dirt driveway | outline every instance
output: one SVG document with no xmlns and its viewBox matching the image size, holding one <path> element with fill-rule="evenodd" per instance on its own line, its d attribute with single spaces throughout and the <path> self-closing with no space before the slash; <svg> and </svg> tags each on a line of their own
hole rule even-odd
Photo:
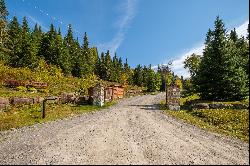
<svg viewBox="0 0 250 166">
<path fill-rule="evenodd" d="M 131 98 L 120 101 L 117 105 L 105 110 L 99 112 L 86 114 L 76 117 L 43 124 L 36 125 L 31 127 L 26 127 L 16 130 L 4 132 L 0 132 L 0 164 L 233 164 L 249 164 L 249 144 L 204 131 L 198 128 L 167 116 L 162 111 L 158 110 L 155 104 L 165 97 L 162 93 L 158 95 L 149 95 Z"/>
</svg>

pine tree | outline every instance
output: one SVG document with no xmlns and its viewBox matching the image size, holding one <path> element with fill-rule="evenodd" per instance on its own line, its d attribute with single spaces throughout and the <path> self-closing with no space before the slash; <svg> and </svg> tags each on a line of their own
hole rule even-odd
<svg viewBox="0 0 250 166">
<path fill-rule="evenodd" d="M 56 55 L 56 45 L 55 40 L 57 35 L 53 24 L 50 25 L 50 30 L 45 34 L 44 34 L 42 38 L 41 45 L 39 52 L 39 56 L 44 58 L 44 59 L 47 63 L 56 65 L 57 64 Z"/>
<path fill-rule="evenodd" d="M 89 67 L 91 72 L 89 73 L 91 74 L 95 74 L 96 68 L 96 64 L 97 66 L 99 55 L 98 57 L 98 52 L 97 47 L 92 47 L 94 48 L 90 48 L 90 52 Z"/>
<path fill-rule="evenodd" d="M 143 85 L 143 70 L 141 66 L 142 65 L 136 65 L 138 66 L 134 69 L 133 82 L 134 80 L 134 85 L 136 85 L 142 87 Z"/>
<path fill-rule="evenodd" d="M 37 64 L 36 56 L 37 52 L 35 45 L 36 44 L 32 42 L 30 31 L 26 17 L 24 17 L 23 20 L 22 30 L 21 37 L 21 52 L 19 56 L 20 59 L 18 60 L 19 66 L 20 67 L 25 67 L 34 68 Z"/>
<path fill-rule="evenodd" d="M 100 79 L 105 80 L 107 80 L 107 71 L 105 63 L 105 55 L 102 51 L 101 56 L 99 59 L 98 66 L 98 74 L 100 78 Z"/>
<path fill-rule="evenodd" d="M 35 48 L 34 47 L 35 53 L 36 58 L 38 58 L 37 60 L 38 62 L 40 58 L 41 58 L 39 54 L 39 49 L 40 51 L 41 44 L 43 33 L 41 29 L 41 26 L 38 26 L 36 23 L 33 31 L 31 34 L 31 41 Z"/>
<path fill-rule="evenodd" d="M 235 51 L 237 51 L 236 46 L 234 46 L 233 42 L 229 42 L 226 37 L 226 31 L 223 21 L 217 16 L 215 23 L 215 31 L 208 30 L 207 36 L 205 44 L 205 48 L 199 69 L 196 76 L 194 78 L 194 84 L 196 85 L 196 89 L 201 95 L 202 99 L 215 100 L 237 100 L 241 99 L 245 96 L 247 91 L 246 84 L 246 75 L 241 66 L 240 68 L 239 61 L 240 61 L 239 57 Z M 234 39 L 230 41 L 235 40 L 235 37 L 231 37 Z"/>
<path fill-rule="evenodd" d="M 5 1 L 4 0 L 0 0 L 0 20 L 2 20 L 6 21 L 7 19 L 8 14 L 9 14 L 5 4 Z"/>
<path fill-rule="evenodd" d="M 106 72 L 105 71 L 106 75 L 106 78 L 103 80 L 111 81 L 112 74 L 113 70 L 113 67 L 111 58 L 109 50 L 108 50 L 105 55 L 105 59 L 104 63 Z"/>
<path fill-rule="evenodd" d="M 20 43 L 21 37 L 21 29 L 16 16 L 14 16 L 12 20 L 8 25 L 8 32 L 7 30 L 8 35 L 8 39 L 5 44 L 6 49 L 8 49 L 9 50 L 7 55 L 9 56 L 5 58 L 7 62 L 7 64 L 13 67 L 18 67 L 19 65 L 19 57 L 21 50 L 21 41 Z"/>
<path fill-rule="evenodd" d="M 4 51 L 3 48 L 4 50 L 3 46 L 4 48 L 3 44 L 4 46 L 4 42 L 6 39 L 7 35 L 6 31 L 7 19 L 8 14 L 9 14 L 5 5 L 5 1 L 4 0 L 0 0 L 0 44 L 1 52 Z"/>
<path fill-rule="evenodd" d="M 122 58 L 118 59 L 116 52 L 115 55 L 112 60 L 112 68 L 113 66 L 111 77 L 111 81 L 114 82 L 120 82 L 120 80 L 122 72 L 122 63 L 121 59 Z"/>
<path fill-rule="evenodd" d="M 97 60 L 92 57 L 92 54 L 89 47 L 89 43 L 87 35 L 87 34 L 85 31 L 83 44 L 82 49 L 82 50 L 83 70 L 82 68 L 84 75 L 93 75 L 94 73 L 94 68 L 95 60 Z"/>
<path fill-rule="evenodd" d="M 64 39 L 64 43 L 66 46 L 69 52 L 69 58 L 68 58 L 71 64 L 72 68 L 72 75 L 78 77 L 82 77 L 83 75 L 83 63 L 84 59 L 83 59 L 80 46 L 78 40 L 74 40 L 72 27 L 71 24 L 68 26 L 68 30 L 66 35 Z"/>
<path fill-rule="evenodd" d="M 55 40 L 55 44 L 56 48 L 55 53 L 55 65 L 56 65 L 62 69 L 62 71 L 65 75 L 69 75 L 70 74 L 72 69 L 71 67 L 71 63 L 69 55 L 69 52 L 66 46 L 63 42 L 63 39 L 60 32 L 60 28 L 59 30 Z"/>
</svg>

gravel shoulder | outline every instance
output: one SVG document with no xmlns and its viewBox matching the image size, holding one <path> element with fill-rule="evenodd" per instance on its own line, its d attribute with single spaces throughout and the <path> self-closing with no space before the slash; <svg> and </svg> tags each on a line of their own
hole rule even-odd
<svg viewBox="0 0 250 166">
<path fill-rule="evenodd" d="M 152 95 L 139 96 L 122 100 L 116 105 L 104 110 L 75 117 L 42 124 L 38 124 L 31 127 L 25 127 L 15 130 L 0 132 L 0 165 L 11 164 L 92 164 L 165 164 L 169 165 L 190 164 L 225 164 L 230 165 L 249 164 L 249 144 L 238 140 L 205 131 L 176 119 L 170 117 L 157 108 L 157 103 L 164 98 L 164 94 Z"/>
</svg>

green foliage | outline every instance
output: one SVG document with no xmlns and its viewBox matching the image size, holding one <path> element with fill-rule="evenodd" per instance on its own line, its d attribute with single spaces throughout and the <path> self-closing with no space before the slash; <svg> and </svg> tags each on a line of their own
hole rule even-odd
<svg viewBox="0 0 250 166">
<path fill-rule="evenodd" d="M 94 86 L 97 81 L 97 77 L 94 75 L 89 75 L 83 78 L 68 77 L 64 76 L 61 69 L 53 65 L 50 65 L 46 64 L 44 60 L 40 60 L 38 66 L 33 70 L 32 70 L 28 68 L 12 68 L 8 66 L 4 65 L 4 63 L 0 61 L 0 83 L 1 87 L 4 83 L 4 79 L 12 79 L 21 81 L 25 82 L 28 81 L 32 81 L 43 82 L 48 83 L 48 89 L 43 91 L 42 93 L 48 93 L 49 90 L 50 95 L 59 95 L 63 92 L 77 92 L 81 89 L 85 90 L 86 92 L 89 87 Z M 15 95 L 14 91 L 12 95 Z M 43 95 L 47 95 L 45 94 L 40 94 Z"/>
<path fill-rule="evenodd" d="M 224 110 L 216 109 L 211 109 L 207 110 L 191 110 L 193 111 L 188 110 L 174 111 L 166 110 L 167 114 L 183 120 L 187 122 L 195 125 L 204 129 L 228 135 L 247 141 L 249 140 L 249 111 L 247 110 L 240 110 L 222 109 Z M 191 100 L 199 99 L 199 95 L 195 95 L 184 98 L 181 98 L 181 105 L 188 101 L 193 101 Z M 166 109 L 165 106 L 165 102 L 163 101 L 160 105 L 161 110 L 162 109 Z"/>
<path fill-rule="evenodd" d="M 198 71 L 201 60 L 201 56 L 200 55 L 192 54 L 192 55 L 187 57 L 184 62 L 184 68 L 186 69 L 188 68 L 192 78 L 193 77 L 194 77 Z"/>
<path fill-rule="evenodd" d="M 69 104 L 56 105 L 54 104 L 47 104 L 46 107 L 46 118 L 42 120 L 42 112 L 41 105 L 35 104 L 37 105 L 27 105 L 16 107 L 11 107 L 8 111 L 4 112 L 0 112 L 0 131 L 12 129 L 10 128 L 17 128 L 25 126 L 29 126 L 38 123 L 42 123 L 59 119 L 63 119 L 63 118 L 75 116 L 81 114 L 100 110 L 106 108 L 107 108 L 117 103 L 113 102 L 109 102 L 111 103 L 106 103 L 103 107 L 93 106 L 87 105 L 77 106 Z"/>
<path fill-rule="evenodd" d="M 18 91 L 25 92 L 27 91 L 27 88 L 23 86 L 19 86 L 16 88 Z"/>
<path fill-rule="evenodd" d="M 248 84 L 248 76 L 246 72 L 247 61 L 249 61 L 249 56 L 247 54 L 244 38 L 240 41 L 235 33 L 231 33 L 231 39 L 226 36 L 226 29 L 224 28 L 224 24 L 221 19 L 217 16 L 215 23 L 215 28 L 214 32 L 209 29 L 206 40 L 204 53 L 200 63 L 199 68 L 196 73 L 196 75 L 192 78 L 195 86 L 195 90 L 199 93 L 202 99 L 213 100 L 240 100 L 247 96 L 249 91 Z"/>
<path fill-rule="evenodd" d="M 0 20 L 2 20 L 6 21 L 6 18 L 8 15 L 9 14 L 6 7 L 5 2 L 4 0 L 0 0 Z"/>
<path fill-rule="evenodd" d="M 8 25 L 8 29 L 7 33 L 8 35 L 8 39 L 5 44 L 5 48 L 9 51 L 8 52 L 6 55 L 7 57 L 5 58 L 7 62 L 10 66 L 16 67 L 20 66 L 19 61 L 19 56 L 21 52 L 21 44 L 20 40 L 21 36 L 21 29 L 16 16 L 14 16 L 12 20 Z"/>
<path fill-rule="evenodd" d="M 33 87 L 29 87 L 28 90 L 28 91 L 33 92 L 37 92 L 37 89 Z"/>
</svg>

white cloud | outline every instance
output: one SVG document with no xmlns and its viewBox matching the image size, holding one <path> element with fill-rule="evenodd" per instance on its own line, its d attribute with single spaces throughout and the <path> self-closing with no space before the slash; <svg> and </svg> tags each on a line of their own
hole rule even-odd
<svg viewBox="0 0 250 166">
<path fill-rule="evenodd" d="M 236 30 L 237 34 L 241 36 L 245 36 L 246 38 L 247 34 L 247 30 L 249 22 L 249 20 L 248 20 L 243 23 L 243 24 L 236 28 Z"/>
<path fill-rule="evenodd" d="M 198 45 L 186 51 L 182 54 L 176 59 L 173 61 L 172 66 L 172 70 L 179 76 L 183 76 L 185 78 L 190 77 L 190 75 L 187 69 L 184 69 L 184 65 L 183 63 L 187 57 L 188 56 L 194 53 L 200 55 L 204 54 L 203 53 L 203 49 L 205 48 L 204 44 L 196 44 Z M 249 22 L 248 20 L 241 25 L 236 28 L 236 31 L 239 36 L 246 36 L 247 34 L 247 29 Z"/>
<path fill-rule="evenodd" d="M 138 0 L 126 0 L 121 6 L 119 9 L 125 14 L 116 22 L 116 26 L 118 29 L 118 31 L 112 40 L 106 43 L 97 45 L 99 46 L 97 47 L 102 51 L 110 50 L 111 55 L 113 55 L 120 46 L 122 43 L 125 37 L 125 35 L 132 21 L 135 16 L 136 12 L 136 5 Z"/>
</svg>

